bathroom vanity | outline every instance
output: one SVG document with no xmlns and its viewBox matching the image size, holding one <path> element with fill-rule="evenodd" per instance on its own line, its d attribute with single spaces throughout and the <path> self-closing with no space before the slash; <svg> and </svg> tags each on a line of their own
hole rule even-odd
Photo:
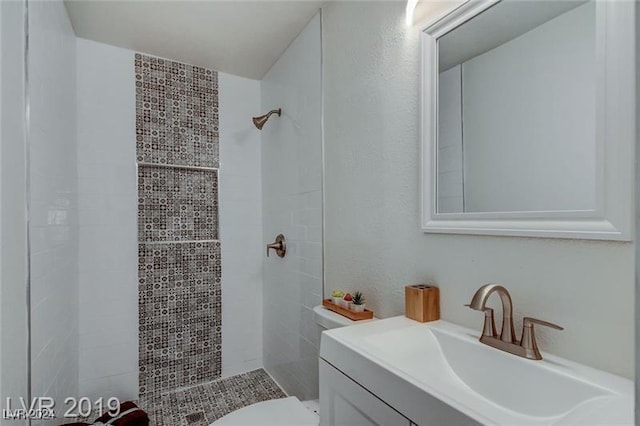
<svg viewBox="0 0 640 426">
<path fill-rule="evenodd" d="M 547 354 L 540 360 L 525 359 L 496 349 L 478 342 L 479 332 L 444 321 L 419 323 L 401 316 L 359 325 L 326 331 L 322 336 L 320 368 L 320 410 L 321 425 L 447 425 L 498 424 L 539 425 L 562 424 L 633 424 L 633 381 Z"/>
<path fill-rule="evenodd" d="M 636 71 L 635 33 L 638 3 L 621 1 L 514 1 L 479 0 L 463 2 L 449 14 L 432 23 L 421 32 L 422 64 L 421 95 L 421 229 L 429 233 L 466 234 L 628 241 L 632 240 L 634 153 L 636 130 Z M 511 300 L 503 286 L 490 285 L 482 287 L 468 306 L 485 314 L 485 326 L 475 331 L 444 321 L 418 323 L 402 316 L 323 332 L 320 354 L 320 404 L 322 425 L 469 425 L 634 424 L 633 381 L 537 351 L 533 323 L 560 330 L 561 326 L 532 318 L 523 318 L 523 331 L 514 332 Z M 484 304 L 494 290 L 501 295 L 504 320 L 500 336 L 495 329 L 492 309 Z M 563 309 L 570 309 L 571 298 L 567 298 Z"/>
</svg>

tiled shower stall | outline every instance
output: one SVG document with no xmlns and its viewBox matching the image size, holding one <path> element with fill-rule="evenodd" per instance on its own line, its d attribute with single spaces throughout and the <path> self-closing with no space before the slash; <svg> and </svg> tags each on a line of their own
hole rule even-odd
<svg viewBox="0 0 640 426">
<path fill-rule="evenodd" d="M 32 383 L 34 393 L 56 396 L 114 397 L 146 403 L 160 425 L 163 417 L 172 425 L 171 410 L 192 415 L 197 392 L 202 421 L 209 421 L 249 403 L 290 394 L 306 400 L 317 398 L 317 361 L 320 331 L 313 320 L 312 309 L 322 299 L 322 161 L 320 47 L 320 16 L 316 16 L 262 80 L 253 80 L 75 37 L 62 2 L 29 1 L 31 65 L 35 70 L 30 77 L 32 118 L 32 192 L 33 304 L 32 371 L 39 381 Z M 287 238 L 289 251 L 286 258 L 265 257 L 264 246 L 282 231 Z M 251 117 L 282 106 L 284 116 L 271 119 L 262 132 L 252 126 Z"/>
<path fill-rule="evenodd" d="M 80 155 L 82 221 L 81 250 L 88 259 L 97 251 L 103 257 L 81 264 L 81 296 L 89 303 L 97 294 L 109 300 L 108 306 L 89 304 L 81 308 L 81 345 L 80 391 L 94 398 L 104 395 L 116 395 L 139 400 L 157 424 L 175 424 L 179 416 L 210 421 L 252 402 L 285 395 L 262 368 L 262 239 L 260 173 L 260 133 L 251 127 L 250 117 L 259 110 L 259 82 L 78 39 L 78 105 L 82 108 L 78 135 L 86 144 Z M 222 83 L 227 108 L 218 106 L 218 75 Z M 228 249 L 221 245 L 220 234 L 230 240 Z M 229 191 L 219 191 L 220 180 L 228 185 Z M 129 249 L 137 244 L 137 257 Z M 227 301 L 226 308 L 222 303 L 223 292 Z M 220 156 L 226 165 L 220 168 Z M 219 128 L 220 119 L 227 125 Z"/>
<path fill-rule="evenodd" d="M 203 70 L 203 86 L 210 85 L 202 110 L 194 112 L 193 105 L 203 98 L 196 97 L 187 108 L 186 89 L 161 79 L 165 86 L 156 86 L 145 104 L 143 60 L 173 64 L 178 85 L 181 71 L 193 71 L 193 66 L 141 55 L 137 59 L 134 52 L 78 38 L 78 120 L 80 195 L 80 296 L 83 302 L 80 307 L 80 392 L 93 398 L 111 394 L 127 399 L 158 399 L 161 392 L 261 368 L 261 339 L 250 339 L 240 342 L 228 341 L 222 355 L 222 316 L 230 331 L 237 332 L 233 325 L 249 320 L 261 324 L 261 276 L 262 260 L 259 187 L 260 139 L 257 129 L 239 142 L 235 136 L 238 131 L 249 131 L 251 114 L 259 109 L 259 82 L 219 73 L 227 106 L 216 111 L 214 89 L 216 72 Z M 229 300 L 243 299 L 243 309 L 224 310 L 220 305 L 223 291 Z M 231 241 L 228 249 L 219 245 L 219 232 Z M 218 194 L 218 181 L 224 181 L 230 192 Z M 255 229 L 249 239 L 237 236 L 247 229 Z M 219 149 L 227 167 L 218 168 Z M 225 129 L 217 130 L 216 119 L 225 121 Z M 138 72 L 140 85 L 137 89 L 135 61 L 139 62 Z M 209 121 L 209 130 L 193 129 Z M 164 104 L 157 103 L 160 95 L 164 95 Z M 201 150 L 196 160 L 193 149 Z M 221 272 L 222 261 L 229 266 Z M 178 105 L 173 105 L 175 89 Z"/>
</svg>

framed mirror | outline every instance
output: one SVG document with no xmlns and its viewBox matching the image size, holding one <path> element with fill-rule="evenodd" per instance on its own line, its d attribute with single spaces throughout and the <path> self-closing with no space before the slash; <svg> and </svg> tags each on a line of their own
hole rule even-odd
<svg viewBox="0 0 640 426">
<path fill-rule="evenodd" d="M 421 181 L 422 229 L 426 232 L 620 240 L 630 240 L 632 228 L 635 125 L 635 67 L 633 3 L 621 1 L 573 1 L 481 0 L 468 1 L 424 30 L 422 34 L 422 166 Z"/>
</svg>

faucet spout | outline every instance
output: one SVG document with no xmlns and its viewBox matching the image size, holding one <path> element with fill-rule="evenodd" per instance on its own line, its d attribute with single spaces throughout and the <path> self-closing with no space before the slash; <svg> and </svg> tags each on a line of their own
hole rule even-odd
<svg viewBox="0 0 640 426">
<path fill-rule="evenodd" d="M 486 307 L 486 303 L 491 294 L 495 292 L 499 294 L 502 304 L 503 317 L 502 320 L 502 328 L 500 336 L 500 340 L 510 343 L 517 343 L 514 330 L 512 311 L 513 309 L 511 297 L 507 289 L 501 285 L 497 284 L 486 284 L 478 289 L 474 295 L 469 305 L 470 308 L 479 311 L 485 311 Z"/>
</svg>

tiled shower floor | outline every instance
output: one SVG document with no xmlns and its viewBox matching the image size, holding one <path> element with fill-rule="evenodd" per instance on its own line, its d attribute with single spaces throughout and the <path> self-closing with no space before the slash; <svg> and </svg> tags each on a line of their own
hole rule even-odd
<svg viewBox="0 0 640 426">
<path fill-rule="evenodd" d="M 139 401 L 139 406 L 147 412 L 150 418 L 150 426 L 207 426 L 216 420 L 231 412 L 254 403 L 274 399 L 283 398 L 287 396 L 284 392 L 262 368 L 250 372 L 197 385 L 162 394 L 160 398 Z"/>
<path fill-rule="evenodd" d="M 238 409 L 258 402 L 285 397 L 287 396 L 263 369 L 259 369 L 246 373 L 163 394 L 161 399 L 162 411 L 162 418 L 159 422 L 156 417 L 156 426 L 184 426 L 189 425 L 206 426 L 223 416 Z"/>
</svg>

